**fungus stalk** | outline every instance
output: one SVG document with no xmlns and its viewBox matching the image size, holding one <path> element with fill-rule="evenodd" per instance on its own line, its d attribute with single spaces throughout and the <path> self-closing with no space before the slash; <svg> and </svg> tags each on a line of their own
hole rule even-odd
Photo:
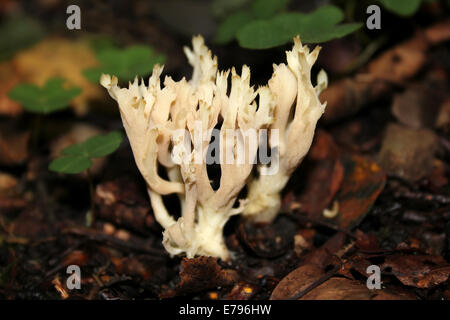
<svg viewBox="0 0 450 320">
<path fill-rule="evenodd" d="M 288 66 L 282 64 L 274 67 L 274 74 L 268 85 L 254 89 L 250 84 L 250 68 L 243 66 L 240 76 L 235 70 L 217 71 L 217 60 L 206 47 L 201 36 L 193 37 L 193 49 L 185 48 L 185 53 L 193 69 L 192 79 L 176 81 L 166 75 L 163 88 L 159 82 L 163 67 L 156 65 L 147 85 L 137 79 L 126 88 L 120 88 L 116 76 L 102 75 L 100 82 L 118 103 L 123 124 L 130 143 L 137 166 L 146 182 L 151 203 L 156 219 L 164 229 L 162 243 L 171 256 L 184 253 L 189 257 L 204 255 L 226 259 L 230 256 L 223 239 L 223 228 L 232 215 L 244 214 L 257 220 L 268 221 L 276 215 L 279 207 L 279 193 L 287 182 L 289 176 L 308 151 L 317 121 L 324 109 L 317 97 L 319 91 L 327 84 L 322 75 L 316 88 L 312 87 L 310 80 L 311 67 L 317 57 L 318 48 L 310 54 L 297 37 L 293 49 L 287 53 Z M 273 139 L 277 134 L 271 134 L 270 147 L 278 152 L 279 171 L 266 175 L 269 168 L 259 165 L 259 178 L 250 178 L 257 157 L 258 147 L 262 142 L 260 135 L 247 134 L 262 130 L 279 131 L 280 140 Z M 213 190 L 207 168 L 211 158 L 210 149 L 213 139 L 218 141 L 215 157 L 219 156 L 221 172 L 219 189 Z M 168 211 L 163 201 L 163 196 L 176 193 L 181 203 L 181 215 L 177 220 Z M 248 199 L 238 199 L 239 192 L 248 184 Z M 167 178 L 160 176 L 161 168 L 167 172 Z M 295 97 L 296 98 L 295 113 L 291 115 Z M 230 89 L 228 81 L 231 73 Z"/>
</svg>

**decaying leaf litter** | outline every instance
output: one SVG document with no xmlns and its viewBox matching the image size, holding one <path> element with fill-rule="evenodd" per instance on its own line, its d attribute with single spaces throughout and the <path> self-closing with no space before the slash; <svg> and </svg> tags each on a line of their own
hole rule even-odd
<svg viewBox="0 0 450 320">
<path fill-rule="evenodd" d="M 24 107 L 9 98 L 9 90 L 0 90 L 0 217 L 0 296 L 4 298 L 49 299 L 153 299 L 178 297 L 218 299 L 450 299 L 449 277 L 450 273 L 450 197 L 448 183 L 450 148 L 448 105 L 448 44 L 450 24 L 447 19 L 436 23 L 430 23 L 398 41 L 385 46 L 364 65 L 353 73 L 332 81 L 321 97 L 328 105 L 308 156 L 291 178 L 283 193 L 282 214 L 271 224 L 252 224 L 235 217 L 225 227 L 226 244 L 234 258 L 226 262 L 209 257 L 187 258 L 169 258 L 161 244 L 161 228 L 155 220 L 127 143 L 123 143 L 117 152 L 96 162 L 91 168 L 95 186 L 93 201 L 95 208 L 94 220 L 88 222 L 85 217 L 91 203 L 86 173 L 70 176 L 52 173 L 47 170 L 50 155 L 55 159 L 69 144 L 80 143 L 95 135 L 104 134 L 121 128 L 120 120 L 112 105 L 96 84 L 79 80 L 84 69 L 95 68 L 95 59 L 82 59 L 86 66 L 73 66 L 65 56 L 64 50 L 86 57 L 96 57 L 87 37 L 82 41 L 65 38 L 40 40 L 35 47 L 21 49 L 18 54 L 2 62 L 1 68 L 11 76 L 1 78 L 2 87 L 11 89 L 16 83 L 24 81 L 42 85 L 52 77 L 73 75 L 71 84 L 84 90 L 73 103 L 74 112 L 67 110 L 41 120 L 37 147 L 31 147 L 36 119 L 23 111 Z M 155 40 L 152 45 L 167 56 L 166 66 L 182 76 L 186 74 L 178 38 L 167 37 L 160 45 Z M 78 264 L 83 270 L 83 289 L 74 293 L 65 288 L 66 266 Z M 371 265 L 381 266 L 383 286 L 381 290 L 370 290 L 366 288 L 367 268 Z M 58 46 L 61 69 L 46 68 L 48 75 L 40 75 L 41 63 L 52 64 L 44 55 Z M 131 44 L 147 37 L 131 32 L 121 40 Z M 144 22 L 152 27 L 150 32 L 159 33 L 163 27 L 156 19 Z M 233 52 L 237 48 L 232 44 L 220 50 Z M 39 58 L 43 61 L 36 66 L 26 64 Z M 265 53 L 261 54 L 252 62 L 256 65 Z M 336 40 L 334 47 L 339 49 L 340 40 Z M 227 53 L 225 59 L 232 59 L 232 53 Z M 76 45 L 77 51 L 67 49 Z"/>
</svg>

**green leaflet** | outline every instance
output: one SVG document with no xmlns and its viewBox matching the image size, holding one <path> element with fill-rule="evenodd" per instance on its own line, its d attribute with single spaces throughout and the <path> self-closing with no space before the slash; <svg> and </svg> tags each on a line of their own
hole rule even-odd
<svg viewBox="0 0 450 320">
<path fill-rule="evenodd" d="M 280 12 L 286 8 L 290 1 L 291 0 L 254 0 L 251 7 L 251 12 L 254 17 L 258 19 L 266 19 L 271 17 Z"/>
<path fill-rule="evenodd" d="M 215 39 L 216 43 L 223 44 L 230 42 L 235 38 L 238 31 L 251 22 L 270 18 L 283 11 L 287 6 L 291 0 L 256 0 L 251 3 L 249 10 L 240 10 L 230 14 L 220 23 L 216 32 Z"/>
<path fill-rule="evenodd" d="M 216 43 L 223 44 L 227 43 L 231 41 L 235 38 L 237 32 L 248 23 L 248 22 L 252 20 L 251 16 L 245 12 L 240 11 L 229 15 L 224 20 L 219 26 L 217 30 L 215 35 L 215 39 L 214 39 Z"/>
<path fill-rule="evenodd" d="M 252 49 L 266 49 L 282 45 L 291 41 L 296 35 L 300 35 L 302 42 L 307 43 L 319 43 L 342 37 L 355 31 L 363 25 L 359 23 L 339 24 L 344 18 L 341 10 L 334 6 L 324 6 L 308 14 L 300 13 L 282 13 L 269 20 L 260 20 L 249 23 L 240 30 L 237 34 L 237 38 L 241 47 Z"/>
<path fill-rule="evenodd" d="M 113 75 L 124 81 L 130 81 L 137 76 L 142 77 L 150 74 L 155 64 L 159 63 L 161 64 L 165 62 L 165 55 L 157 54 L 151 47 L 142 45 L 135 45 L 124 49 L 114 48 L 110 47 L 100 51 L 96 56 L 102 66 L 89 69 L 83 71 L 83 74 L 91 81 L 97 83 L 99 80 L 102 73 Z"/>
<path fill-rule="evenodd" d="M 58 158 L 54 160 L 50 163 L 49 168 L 52 171 L 69 174 L 76 174 L 88 169 L 92 164 L 91 160 L 87 157 L 81 156 L 66 156 L 64 157 Z"/>
<path fill-rule="evenodd" d="M 11 99 L 20 102 L 25 110 L 32 112 L 46 114 L 65 109 L 69 104 L 71 100 L 80 94 L 82 90 L 76 87 L 64 88 L 64 80 L 60 78 L 53 78 L 48 80 L 46 84 L 42 87 L 30 84 L 20 84 L 14 87 L 8 94 Z"/>
<path fill-rule="evenodd" d="M 50 163 L 49 168 L 52 171 L 71 174 L 78 173 L 90 168 L 92 163 L 91 158 L 105 157 L 118 149 L 123 139 L 122 132 L 115 131 L 105 135 L 99 135 L 92 137 L 81 143 L 70 146 L 62 150 L 61 153 L 62 157 L 55 159 Z"/>
<path fill-rule="evenodd" d="M 421 0 L 379 0 L 383 5 L 385 8 L 394 13 L 401 16 L 410 16 L 417 12 L 420 6 L 421 2 Z"/>
</svg>

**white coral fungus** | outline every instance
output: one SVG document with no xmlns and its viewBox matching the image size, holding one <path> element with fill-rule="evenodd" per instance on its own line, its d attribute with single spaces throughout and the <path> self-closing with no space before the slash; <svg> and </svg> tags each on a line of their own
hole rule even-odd
<svg viewBox="0 0 450 320">
<path fill-rule="evenodd" d="M 165 76 L 163 89 L 160 84 L 161 66 L 155 65 L 147 86 L 137 79 L 126 88 L 120 88 L 116 76 L 102 75 L 101 83 L 118 103 L 124 127 L 128 136 L 137 166 L 146 182 L 155 217 L 165 230 L 163 234 L 163 245 L 171 255 L 184 253 L 189 257 L 204 255 L 228 259 L 229 253 L 223 239 L 223 227 L 232 215 L 242 214 L 256 221 L 271 221 L 280 210 L 280 192 L 286 184 L 291 174 L 305 156 L 311 145 L 317 121 L 324 111 L 325 105 L 319 102 L 318 95 L 327 85 L 326 73 L 319 72 L 316 88 L 311 83 L 311 69 L 321 48 L 317 47 L 311 52 L 296 36 L 292 51 L 287 51 L 287 64 L 274 65 L 274 71 L 268 85 L 254 89 L 250 84 L 250 69 L 244 65 L 240 75 L 232 68 L 231 73 L 231 85 L 228 89 L 229 71 L 217 71 L 217 59 L 205 45 L 202 36 L 195 36 L 192 41 L 193 49 L 185 48 L 185 53 L 193 69 L 192 79 L 175 81 L 169 76 Z M 195 140 L 194 135 L 201 134 L 200 158 L 205 159 L 212 130 L 220 124 L 219 153 L 235 160 L 243 151 L 246 162 L 226 161 L 220 163 L 221 172 L 219 189 L 213 190 L 208 174 L 206 161 L 195 161 L 199 155 L 190 150 L 191 143 L 172 133 L 178 130 L 186 130 L 191 139 Z M 241 133 L 249 129 L 258 130 L 267 128 L 269 133 L 277 131 L 277 139 L 268 139 L 270 148 L 277 156 L 271 159 L 276 165 L 277 171 L 268 173 L 268 165 L 256 164 L 259 175 L 255 179 L 251 174 L 260 141 L 258 136 L 255 147 L 245 147 L 246 140 L 229 134 L 230 129 Z M 177 194 L 181 203 L 181 216 L 176 220 L 168 211 L 161 197 L 171 194 Z M 247 198 L 238 200 L 239 193 L 246 185 L 249 189 Z M 167 171 L 167 180 L 159 175 L 161 167 Z M 174 162 L 174 156 L 184 160 Z"/>
</svg>

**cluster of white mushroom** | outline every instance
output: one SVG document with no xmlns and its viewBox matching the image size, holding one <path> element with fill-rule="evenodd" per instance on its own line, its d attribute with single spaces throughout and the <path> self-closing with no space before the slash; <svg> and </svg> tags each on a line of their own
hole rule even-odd
<svg viewBox="0 0 450 320">
<path fill-rule="evenodd" d="M 287 64 L 274 65 L 274 73 L 267 86 L 260 87 L 255 90 L 250 84 L 250 69 L 244 65 L 240 76 L 233 67 L 231 71 L 231 87 L 228 82 L 230 71 L 218 71 L 217 59 L 205 45 L 202 36 L 193 37 L 193 49 L 185 48 L 185 53 L 193 69 L 192 79 L 175 81 L 168 75 L 164 80 L 164 88 L 160 84 L 161 66 L 156 65 L 150 78 L 148 86 L 136 79 L 128 88 L 120 88 L 116 76 L 102 75 L 101 83 L 118 103 L 124 126 L 138 167 L 147 184 L 153 211 L 157 220 L 165 230 L 163 234 L 163 245 L 171 255 L 184 253 L 189 257 L 204 255 L 228 259 L 229 253 L 223 239 L 223 228 L 231 216 L 241 214 L 257 221 L 271 221 L 280 209 L 280 194 L 291 174 L 305 156 L 311 145 L 317 121 L 324 112 L 325 105 L 317 97 L 327 84 L 326 74 L 321 70 L 315 88 L 311 82 L 311 68 L 316 60 L 320 49 L 316 47 L 312 52 L 295 37 L 293 50 L 287 52 Z M 206 161 L 198 161 L 198 148 L 191 152 L 191 143 L 173 133 L 184 129 L 193 141 L 195 135 L 201 134 L 200 158 L 204 160 L 211 140 L 211 131 L 216 127 L 220 127 L 219 153 L 233 158 L 221 161 L 220 187 L 214 191 L 208 174 Z M 246 146 L 247 140 L 228 134 L 230 130 L 242 132 L 249 130 L 268 129 L 269 134 L 277 130 L 277 139 L 268 139 L 269 148 L 277 155 L 271 159 L 277 162 L 277 171 L 267 175 L 267 164 L 253 164 L 259 147 Z M 168 212 L 162 197 L 171 194 L 177 194 L 181 204 L 181 216 L 177 219 Z M 246 199 L 238 199 L 239 193 L 247 185 L 248 190 Z M 252 177 L 252 170 L 256 165 L 260 175 Z M 161 167 L 167 171 L 167 178 L 160 177 Z M 248 161 L 230 161 L 242 156 Z M 184 161 L 174 161 L 175 157 Z M 261 143 L 259 136 L 256 143 Z"/>
</svg>

